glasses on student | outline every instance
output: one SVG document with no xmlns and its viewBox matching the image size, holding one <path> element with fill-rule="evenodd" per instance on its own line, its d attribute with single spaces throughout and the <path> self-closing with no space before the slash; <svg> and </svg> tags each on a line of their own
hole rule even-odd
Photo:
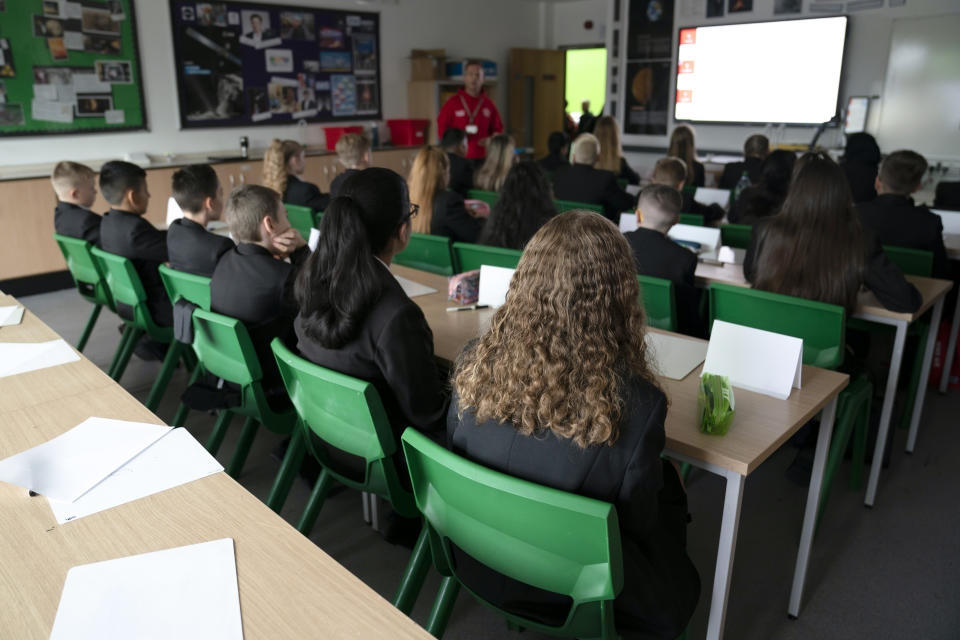
<svg viewBox="0 0 960 640">
<path fill-rule="evenodd" d="M 398 226 L 402 225 L 413 218 L 418 214 L 420 208 L 418 204 L 410 204 L 410 209 L 407 215 L 403 217 L 401 221 Z"/>
</svg>

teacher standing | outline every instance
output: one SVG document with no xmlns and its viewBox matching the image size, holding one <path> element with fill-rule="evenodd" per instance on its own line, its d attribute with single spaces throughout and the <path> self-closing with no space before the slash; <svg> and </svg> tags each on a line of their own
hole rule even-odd
<svg viewBox="0 0 960 640">
<path fill-rule="evenodd" d="M 467 135 L 467 158 L 476 160 L 485 158 L 486 152 L 485 148 L 487 139 L 495 134 L 502 133 L 504 129 L 503 124 L 496 106 L 483 89 L 484 73 L 482 65 L 478 62 L 467 62 L 464 72 L 464 87 L 458 90 L 457 94 L 449 98 L 442 108 L 438 116 L 438 136 L 442 137 L 444 132 L 449 128 L 462 129 Z"/>
</svg>

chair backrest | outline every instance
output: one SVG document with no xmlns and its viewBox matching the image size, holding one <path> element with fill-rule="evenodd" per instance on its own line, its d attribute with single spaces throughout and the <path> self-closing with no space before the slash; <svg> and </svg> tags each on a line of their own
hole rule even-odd
<svg viewBox="0 0 960 640">
<path fill-rule="evenodd" d="M 667 331 L 677 331 L 677 317 L 674 287 L 673 283 L 669 280 L 647 276 L 639 275 L 637 277 L 640 287 L 640 298 L 645 310 L 648 325 Z"/>
<path fill-rule="evenodd" d="M 573 601 L 563 625 L 545 625 L 483 601 L 512 621 L 537 630 L 561 630 L 571 637 L 603 637 L 613 631 L 612 602 L 623 586 L 622 550 L 616 510 L 611 504 L 550 488 L 500 473 L 460 457 L 412 429 L 407 429 L 401 439 L 411 478 L 416 505 L 426 520 L 435 562 L 445 575 L 457 575 L 458 567 L 453 560 L 451 543 L 481 564 L 522 583 L 568 597 Z"/>
<path fill-rule="evenodd" d="M 725 224 L 720 226 L 721 232 L 721 243 L 725 246 L 744 249 L 749 248 L 751 240 L 753 227 L 751 225 L 737 224 Z"/>
<path fill-rule="evenodd" d="M 617 182 L 618 187 L 623 190 L 627 190 L 626 189 L 629 183 L 628 179 L 624 178 L 617 178 L 616 182 Z"/>
<path fill-rule="evenodd" d="M 304 206 L 289 204 L 284 203 L 284 206 L 287 212 L 288 219 L 292 227 L 297 229 L 305 239 L 309 239 L 311 230 L 316 224 L 317 220 L 317 216 L 311 208 Z"/>
<path fill-rule="evenodd" d="M 394 263 L 441 275 L 449 276 L 454 274 L 454 265 L 450 239 L 446 237 L 417 233 L 411 233 L 410 241 L 405 249 L 394 257 Z"/>
<path fill-rule="evenodd" d="M 217 377 L 242 386 L 248 385 L 262 379 L 262 370 L 253 345 L 246 328 L 241 321 L 203 309 L 196 309 L 193 314 L 194 340 L 193 349 L 204 369 L 209 373 Z"/>
<path fill-rule="evenodd" d="M 904 274 L 926 277 L 931 277 L 933 270 L 933 252 L 889 245 L 884 245 L 883 249 L 887 256 L 893 263 L 897 265 Z"/>
<path fill-rule="evenodd" d="M 102 273 L 91 253 L 92 245 L 85 240 L 54 234 L 54 238 L 58 245 L 63 255 L 70 273 L 81 296 L 95 304 L 101 304 L 113 309 L 113 301 Z"/>
<path fill-rule="evenodd" d="M 803 339 L 803 363 L 832 370 L 843 362 L 845 347 L 845 313 L 843 307 L 770 292 L 760 291 L 733 285 L 714 283 L 709 287 L 710 323 L 717 319 L 732 323 Z"/>
<path fill-rule="evenodd" d="M 175 270 L 165 265 L 160 265 L 158 270 L 163 284 L 172 303 L 176 303 L 178 299 L 183 298 L 203 309 L 210 310 L 210 278 Z"/>
<path fill-rule="evenodd" d="M 704 216 L 699 214 L 685 213 L 679 213 L 679 223 L 688 225 L 697 226 L 704 226 L 705 221 Z"/>
<path fill-rule="evenodd" d="M 499 193 L 495 192 L 477 189 L 471 189 L 467 191 L 467 198 L 469 199 L 480 200 L 488 204 L 492 210 L 499 199 Z"/>
<path fill-rule="evenodd" d="M 594 212 L 603 215 L 603 206 L 598 204 L 592 204 L 570 201 L 558 200 L 554 200 L 555 207 L 558 213 L 561 213 L 572 210 L 585 210 Z"/>
<path fill-rule="evenodd" d="M 457 274 L 477 269 L 484 265 L 516 269 L 523 251 L 466 243 L 456 242 L 452 244 L 454 263 Z"/>
<path fill-rule="evenodd" d="M 292 352 L 278 339 L 273 339 L 271 346 L 287 391 L 298 416 L 305 427 L 324 443 L 365 460 L 366 468 L 362 480 L 341 474 L 330 463 L 324 451 L 316 451 L 312 444 L 312 439 L 307 438 L 308 445 L 323 465 L 339 480 L 357 489 L 375 493 L 389 499 L 395 508 L 404 515 L 410 516 L 416 513 L 411 494 L 402 488 L 392 456 L 398 451 L 398 444 L 376 388 L 370 383 L 331 370 L 308 361 Z"/>
</svg>

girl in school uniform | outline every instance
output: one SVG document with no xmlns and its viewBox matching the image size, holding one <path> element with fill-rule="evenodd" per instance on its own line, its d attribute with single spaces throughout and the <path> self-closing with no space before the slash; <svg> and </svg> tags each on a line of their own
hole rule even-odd
<svg viewBox="0 0 960 640">
<path fill-rule="evenodd" d="M 330 195 L 322 193 L 316 185 L 301 179 L 305 169 L 305 148 L 296 141 L 274 139 L 264 155 L 263 185 L 281 194 L 283 203 L 308 207 L 316 211 L 324 211 L 330 201 Z"/>
<path fill-rule="evenodd" d="M 631 250 L 615 225 L 595 213 L 571 210 L 552 219 L 529 241 L 513 278 L 505 304 L 494 315 L 489 330 L 463 352 L 453 378 L 454 397 L 447 418 L 448 443 L 456 453 L 483 465 L 540 484 L 615 504 L 622 538 L 625 584 L 614 605 L 617 630 L 626 637 L 675 638 L 683 631 L 696 605 L 700 587 L 698 573 L 685 553 L 686 497 L 674 466 L 659 459 L 665 443 L 664 421 L 668 403 L 651 370 L 644 339 L 644 318 Z M 464 558 L 461 573 L 472 574 L 471 587 L 506 609 L 535 610 L 544 618 L 564 620 L 569 606 L 563 597 L 527 586 Z"/>
<path fill-rule="evenodd" d="M 619 126 L 615 118 L 611 116 L 602 116 L 597 121 L 593 132 L 600 143 L 600 153 L 594 168 L 612 171 L 618 179 L 626 180 L 629 185 L 640 185 L 640 175 L 630 167 L 623 155 L 619 135 Z"/>
<path fill-rule="evenodd" d="M 697 161 L 694 132 L 689 125 L 677 125 L 671 134 L 667 156 L 680 158 L 687 166 L 687 179 L 686 184 L 698 187 L 705 187 L 705 169 L 703 164 Z"/>
<path fill-rule="evenodd" d="M 500 197 L 494 206 L 477 242 L 486 245 L 511 249 L 522 250 L 530 239 L 546 222 L 557 214 L 553 199 L 552 189 L 539 165 L 531 161 L 525 161 L 517 164 L 511 169 L 504 184 Z"/>
<path fill-rule="evenodd" d="M 419 207 L 420 214 L 413 222 L 413 232 L 450 237 L 453 241 L 471 243 L 475 242 L 484 224 L 482 214 L 469 211 L 462 195 L 448 189 L 450 178 L 450 166 L 448 157 L 440 148 L 424 147 L 418 153 L 409 174 L 410 201 Z"/>
<path fill-rule="evenodd" d="M 494 136 L 489 139 L 486 150 L 486 157 L 482 165 L 476 172 L 473 180 L 474 188 L 494 192 L 500 191 L 512 166 L 515 162 L 515 146 L 512 138 L 508 135 L 500 134 Z"/>
</svg>

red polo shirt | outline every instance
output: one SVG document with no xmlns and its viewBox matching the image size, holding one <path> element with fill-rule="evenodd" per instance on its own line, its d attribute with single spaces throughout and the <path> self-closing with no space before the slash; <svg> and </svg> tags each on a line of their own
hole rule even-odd
<svg viewBox="0 0 960 640">
<path fill-rule="evenodd" d="M 467 133 L 468 148 L 466 157 L 472 159 L 485 157 L 485 148 L 477 144 L 480 140 L 502 132 L 504 128 L 496 106 L 483 90 L 478 97 L 471 97 L 462 87 L 456 95 L 451 97 L 443 106 L 438 116 L 438 137 L 441 137 L 447 128 L 456 128 L 466 131 L 469 124 L 476 124 L 478 133 Z"/>
</svg>

